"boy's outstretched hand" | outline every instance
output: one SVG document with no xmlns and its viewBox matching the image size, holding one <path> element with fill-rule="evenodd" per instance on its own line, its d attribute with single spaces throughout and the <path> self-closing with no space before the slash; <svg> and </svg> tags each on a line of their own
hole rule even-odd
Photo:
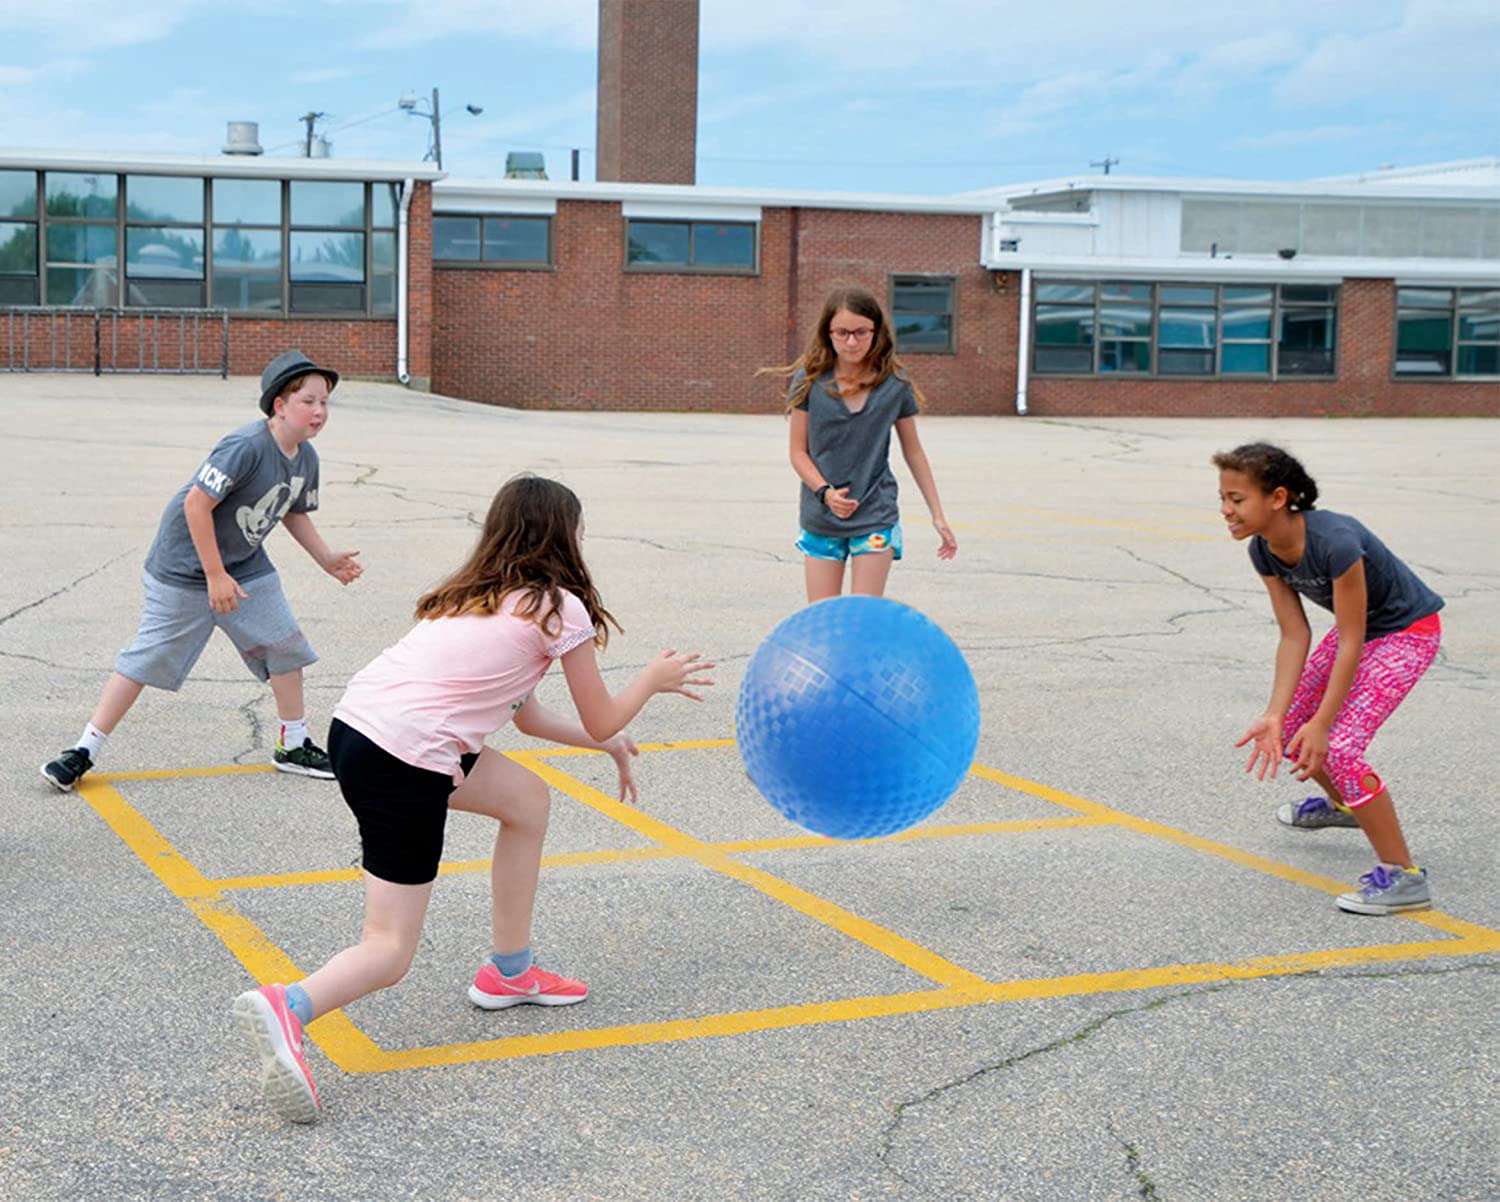
<svg viewBox="0 0 1500 1202">
<path fill-rule="evenodd" d="M 332 552 L 329 560 L 322 565 L 325 571 L 346 585 L 362 575 L 363 569 L 357 558 L 359 551 Z"/>
</svg>

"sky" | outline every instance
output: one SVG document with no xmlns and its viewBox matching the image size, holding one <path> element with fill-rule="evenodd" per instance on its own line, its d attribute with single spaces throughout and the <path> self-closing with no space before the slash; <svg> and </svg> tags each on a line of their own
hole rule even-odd
<svg viewBox="0 0 1500 1202">
<path fill-rule="evenodd" d="M 1060 0 L 1023 6 L 984 0 L 701 0 L 697 183 L 708 185 L 937 195 L 1098 171 L 1106 158 L 1117 174 L 1287 180 L 1500 154 L 1500 0 Z M 500 177 L 508 151 L 542 151 L 552 179 L 569 178 L 571 148 L 581 149 L 581 178 L 593 179 L 598 0 L 0 0 L 0 147 L 218 154 L 229 120 L 258 121 L 266 153 L 299 154 L 309 110 L 338 158 L 423 159 L 432 122 L 397 108 L 402 92 L 415 92 L 424 111 L 439 88 L 444 169 L 456 177 Z M 678 6 L 695 0 L 633 0 Z"/>
</svg>

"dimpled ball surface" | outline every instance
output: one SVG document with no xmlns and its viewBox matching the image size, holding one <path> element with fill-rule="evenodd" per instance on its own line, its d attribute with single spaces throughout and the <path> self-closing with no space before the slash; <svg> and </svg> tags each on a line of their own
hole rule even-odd
<svg viewBox="0 0 1500 1202">
<path fill-rule="evenodd" d="M 752 655 L 738 695 L 735 726 L 741 758 L 752 781 L 773 807 L 804 829 L 835 838 L 875 837 L 905 830 L 937 810 L 958 787 L 971 764 L 979 733 L 979 702 L 972 674 L 958 647 L 933 621 L 914 609 L 882 598 L 850 595 L 814 603 L 780 623 Z"/>
</svg>

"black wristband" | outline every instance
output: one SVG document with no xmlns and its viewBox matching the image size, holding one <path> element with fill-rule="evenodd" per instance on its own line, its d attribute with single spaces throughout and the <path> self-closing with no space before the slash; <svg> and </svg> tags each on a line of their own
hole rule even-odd
<svg viewBox="0 0 1500 1202">
<path fill-rule="evenodd" d="M 828 482 L 816 489 L 815 494 L 819 503 L 826 505 L 825 495 L 831 486 Z"/>
</svg>

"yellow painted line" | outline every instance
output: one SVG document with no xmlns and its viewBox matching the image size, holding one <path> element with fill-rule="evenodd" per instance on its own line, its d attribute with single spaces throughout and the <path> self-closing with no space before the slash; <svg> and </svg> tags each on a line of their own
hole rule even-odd
<svg viewBox="0 0 1500 1202">
<path fill-rule="evenodd" d="M 1261 957 L 1235 962 L 1209 962 L 991 983 L 982 987 L 901 993 L 709 1015 L 696 1018 L 518 1036 L 397 1051 L 378 1051 L 339 1065 L 349 1072 L 380 1072 L 513 1059 L 578 1051 L 649 1045 L 984 1005 L 1106 994 L 1314 972 L 1332 968 L 1478 953 L 1500 949 L 1500 933 L 1488 940 L 1428 941 Z"/>
<path fill-rule="evenodd" d="M 714 871 L 740 881 L 947 987 L 973 987 L 985 984 L 983 978 L 882 927 L 761 870 L 742 863 L 715 848 L 610 797 L 544 762 L 516 758 L 551 786 L 645 836 Z"/>
<path fill-rule="evenodd" d="M 850 846 L 1110 825 L 1110 820 L 1079 815 L 1065 818 L 1013 820 L 920 828 L 885 837 L 859 840 L 835 840 L 815 835 L 717 842 L 705 845 L 730 854 L 797 850 L 833 846 Z M 213 878 L 208 883 L 216 889 L 225 891 L 300 886 L 363 880 L 363 869 L 351 868 Z M 543 868 L 579 867 L 688 858 L 684 852 L 660 845 L 647 847 L 562 853 L 544 856 L 541 862 Z M 441 862 L 439 875 L 462 875 L 489 872 L 490 858 Z"/>
<path fill-rule="evenodd" d="M 976 763 L 970 769 L 974 774 L 1016 790 L 1150 837 L 1170 842 L 1227 860 L 1262 873 L 1334 895 L 1348 892 L 1348 883 L 1265 858 L 1221 842 L 1194 835 Z M 1500 938 L 1500 932 L 1436 911 L 1420 911 L 1397 916 L 1460 938 Z"/>
</svg>

